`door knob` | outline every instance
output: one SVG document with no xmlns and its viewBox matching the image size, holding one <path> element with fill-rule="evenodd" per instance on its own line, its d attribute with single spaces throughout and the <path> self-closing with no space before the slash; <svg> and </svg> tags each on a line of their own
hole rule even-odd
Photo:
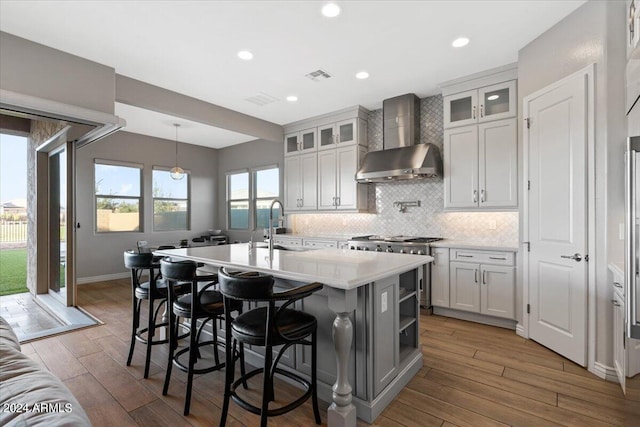
<svg viewBox="0 0 640 427">
<path fill-rule="evenodd" d="M 575 255 L 561 255 L 561 258 L 569 259 L 573 259 L 574 261 L 579 262 L 583 259 L 582 258 L 581 254 L 577 253 L 573 254 Z"/>
</svg>

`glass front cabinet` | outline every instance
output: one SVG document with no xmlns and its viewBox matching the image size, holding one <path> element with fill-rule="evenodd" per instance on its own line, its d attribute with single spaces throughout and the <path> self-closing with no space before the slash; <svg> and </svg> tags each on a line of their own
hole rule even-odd
<svg viewBox="0 0 640 427">
<path fill-rule="evenodd" d="M 285 136 L 285 156 L 300 154 L 304 152 L 317 151 L 317 128 L 312 128 L 298 132 L 287 134 Z"/>
<path fill-rule="evenodd" d="M 449 128 L 474 124 L 512 117 L 516 116 L 516 81 L 513 80 L 481 88 L 450 95 L 444 97 L 444 128 Z"/>
</svg>

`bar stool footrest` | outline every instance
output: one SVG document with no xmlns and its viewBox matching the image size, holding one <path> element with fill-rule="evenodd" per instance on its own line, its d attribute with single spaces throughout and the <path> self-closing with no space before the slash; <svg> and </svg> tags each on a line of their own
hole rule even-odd
<svg viewBox="0 0 640 427">
<path fill-rule="evenodd" d="M 285 376 L 297 382 L 303 386 L 305 391 L 304 394 L 295 400 L 283 406 L 267 410 L 267 416 L 270 417 L 282 415 L 300 406 L 310 398 L 312 394 L 312 387 L 310 382 L 298 375 L 289 371 L 276 367 L 274 369 L 275 373 Z M 231 384 L 230 391 L 231 398 L 240 406 L 246 410 L 257 415 L 261 415 L 261 408 L 255 406 L 249 403 L 236 394 L 237 387 L 249 379 L 265 371 L 265 368 L 258 368 L 240 377 Z"/>
</svg>

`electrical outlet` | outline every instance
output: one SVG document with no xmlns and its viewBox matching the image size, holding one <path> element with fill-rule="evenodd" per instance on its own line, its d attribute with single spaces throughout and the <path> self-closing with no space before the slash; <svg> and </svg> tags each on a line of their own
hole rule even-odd
<svg viewBox="0 0 640 427">
<path fill-rule="evenodd" d="M 381 295 L 381 313 L 385 313 L 387 311 L 388 307 L 388 301 L 387 297 L 388 293 L 387 292 L 383 292 Z"/>
<path fill-rule="evenodd" d="M 495 219 L 493 220 L 489 220 L 488 223 L 488 229 L 491 230 L 496 230 L 497 226 L 497 223 Z"/>
</svg>

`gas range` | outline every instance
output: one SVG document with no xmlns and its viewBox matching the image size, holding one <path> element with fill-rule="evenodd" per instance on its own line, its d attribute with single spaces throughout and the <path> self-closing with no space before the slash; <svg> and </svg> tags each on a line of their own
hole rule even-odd
<svg viewBox="0 0 640 427">
<path fill-rule="evenodd" d="M 364 236 L 355 237 L 348 242 L 349 249 L 354 250 L 373 251 L 382 252 L 424 255 L 430 255 L 430 250 L 429 243 L 441 240 L 443 238 L 431 237 L 420 237 L 399 235 L 393 236 L 368 235 Z"/>
</svg>

